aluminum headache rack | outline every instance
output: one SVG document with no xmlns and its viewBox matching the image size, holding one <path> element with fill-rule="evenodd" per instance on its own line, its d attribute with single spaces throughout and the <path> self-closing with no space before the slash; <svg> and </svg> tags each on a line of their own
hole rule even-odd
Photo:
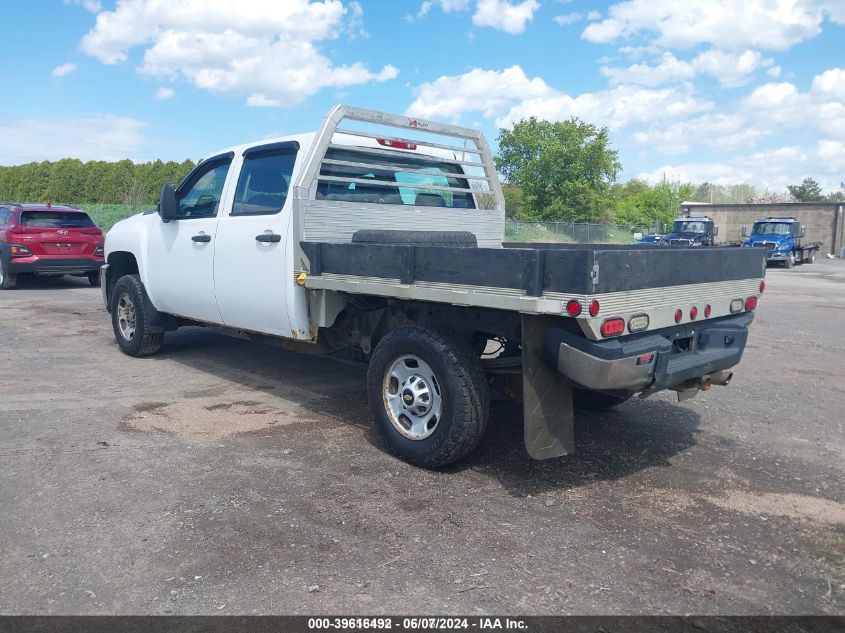
<svg viewBox="0 0 845 633">
<path fill-rule="evenodd" d="M 450 231 L 468 231 L 474 233 L 481 247 L 501 247 L 504 233 L 505 211 L 502 190 L 488 143 L 479 130 L 405 116 L 339 105 L 329 112 L 317 133 L 304 163 L 305 169 L 294 185 L 294 234 L 302 241 L 350 243 L 355 232 L 362 229 Z M 347 195 L 357 188 L 362 194 L 358 196 Z M 449 167 L 449 171 L 438 170 L 437 166 Z M 366 191 L 375 192 L 367 200 Z"/>
</svg>

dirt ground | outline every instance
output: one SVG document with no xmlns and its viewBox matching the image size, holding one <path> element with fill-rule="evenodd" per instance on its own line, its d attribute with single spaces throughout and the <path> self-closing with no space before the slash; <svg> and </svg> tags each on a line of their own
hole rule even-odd
<svg viewBox="0 0 845 633">
<path fill-rule="evenodd" d="M 0 613 L 115 614 L 287 613 L 762 614 L 845 614 L 845 264 L 823 260 L 811 266 L 770 270 L 748 349 L 732 383 L 680 404 L 668 393 L 629 402 L 612 413 L 578 415 L 576 456 L 533 462 L 522 447 L 521 410 L 505 401 L 493 402 L 491 424 L 481 450 L 460 464 L 433 473 L 410 467 L 385 453 L 369 422 L 362 367 L 280 351 L 192 328 L 168 335 L 162 354 L 142 361 L 125 357 L 117 350 L 99 292 L 78 279 L 22 280 L 18 290 L 0 292 Z"/>
</svg>

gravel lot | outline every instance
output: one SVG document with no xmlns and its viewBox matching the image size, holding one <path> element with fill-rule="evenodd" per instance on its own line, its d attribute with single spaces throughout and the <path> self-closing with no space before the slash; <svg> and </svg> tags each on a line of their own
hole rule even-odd
<svg viewBox="0 0 845 633">
<path fill-rule="evenodd" d="M 771 269 L 745 357 L 731 384 L 678 405 L 670 393 L 628 403 L 610 414 L 583 414 L 577 418 L 577 455 L 544 462 L 531 461 L 522 448 L 521 410 L 504 401 L 494 402 L 489 432 L 480 452 L 460 464 L 434 473 L 415 469 L 386 455 L 370 426 L 361 367 L 288 353 L 191 328 L 169 335 L 162 355 L 144 360 L 128 359 L 117 350 L 98 291 L 79 279 L 22 280 L 18 291 L 0 291 L 0 613 L 98 614 L 272 613 L 767 614 L 845 614 L 845 262 L 826 260 L 791 270 Z"/>
</svg>

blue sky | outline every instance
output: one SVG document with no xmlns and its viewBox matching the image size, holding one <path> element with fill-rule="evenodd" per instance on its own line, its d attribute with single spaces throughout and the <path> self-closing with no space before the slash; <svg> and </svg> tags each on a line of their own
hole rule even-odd
<svg viewBox="0 0 845 633">
<path fill-rule="evenodd" d="M 0 73 L 5 96 L 0 103 L 0 165 L 72 156 L 84 159 L 183 159 L 253 139 L 312 130 L 331 106 L 340 102 L 481 127 L 494 143 L 498 128 L 530 115 L 551 119 L 579 118 L 608 127 L 625 169 L 622 177 L 727 183 L 750 182 L 760 189 L 779 190 L 810 175 L 832 191 L 845 177 L 845 2 L 838 0 L 640 0 L 589 2 L 582 0 L 236 0 L 41 0 L 6 4 L 1 10 L 6 25 Z"/>
</svg>

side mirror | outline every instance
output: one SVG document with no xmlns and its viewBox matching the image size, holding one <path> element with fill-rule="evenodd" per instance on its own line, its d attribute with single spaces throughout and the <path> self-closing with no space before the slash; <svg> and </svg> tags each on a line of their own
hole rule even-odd
<svg viewBox="0 0 845 633">
<path fill-rule="evenodd" d="M 748 236 L 747 235 L 747 230 L 746 226 L 742 226 L 741 231 L 741 235 L 744 237 Z"/>
<path fill-rule="evenodd" d="M 179 219 L 179 205 L 176 197 L 174 185 L 168 181 L 162 186 L 158 208 L 158 212 L 161 218 L 165 222 Z"/>
<path fill-rule="evenodd" d="M 800 231 L 800 237 L 805 237 L 806 233 L 806 227 L 802 225 Z"/>
<path fill-rule="evenodd" d="M 719 229 L 718 225 L 714 225 L 713 230 L 713 234 L 714 236 L 718 236 L 719 232 Z"/>
</svg>

